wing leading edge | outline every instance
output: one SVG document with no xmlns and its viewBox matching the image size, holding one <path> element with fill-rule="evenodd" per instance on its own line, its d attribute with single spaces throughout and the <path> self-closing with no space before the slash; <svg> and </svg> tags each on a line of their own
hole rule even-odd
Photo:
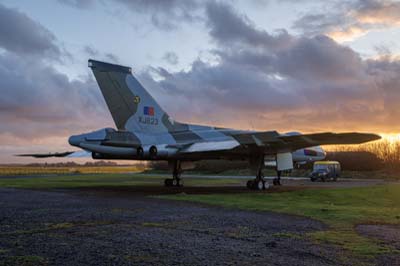
<svg viewBox="0 0 400 266">
<path fill-rule="evenodd" d="M 312 146 L 329 145 L 352 144 L 361 144 L 367 142 L 377 140 L 382 138 L 379 135 L 370 133 L 358 133 L 354 132 L 342 133 L 334 133 L 329 132 L 325 133 L 319 133 L 299 135 L 287 136 L 280 136 L 279 139 L 284 140 L 285 144 L 289 146 L 294 150 L 295 150 Z"/>
<path fill-rule="evenodd" d="M 244 151 L 260 151 L 271 154 L 282 152 L 292 152 L 299 149 L 315 146 L 326 145 L 353 144 L 359 144 L 380 139 L 379 135 L 368 133 L 357 133 L 353 132 L 347 133 L 329 133 L 331 132 L 308 134 L 302 134 L 289 136 L 287 135 L 282 135 L 275 131 L 270 131 L 266 132 L 256 132 L 248 133 L 244 132 L 229 134 L 235 139 L 231 141 L 224 141 L 200 142 L 194 143 L 184 148 L 179 150 L 178 154 L 186 154 L 210 152 L 228 152 L 234 149 L 240 149 Z"/>
</svg>

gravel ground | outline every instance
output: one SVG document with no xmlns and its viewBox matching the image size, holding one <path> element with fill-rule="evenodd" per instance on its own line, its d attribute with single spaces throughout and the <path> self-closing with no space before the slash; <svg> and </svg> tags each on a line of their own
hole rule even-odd
<svg viewBox="0 0 400 266">
<path fill-rule="evenodd" d="M 382 243 L 392 246 L 399 250 L 400 250 L 400 226 L 396 225 L 369 224 L 364 225 L 359 225 L 355 228 L 359 234 L 369 237 L 377 239 Z M 391 256 L 386 256 L 377 259 L 381 265 L 400 265 L 400 255 L 393 255 Z"/>
<path fill-rule="evenodd" d="M 0 189 L 0 265 L 292 265 L 359 265 L 361 261 L 344 251 L 332 246 L 313 243 L 304 236 L 307 232 L 326 229 L 325 225 L 313 220 L 300 217 L 269 212 L 253 212 L 232 210 L 195 204 L 155 199 L 141 194 L 109 193 L 90 191 L 73 192 L 69 191 L 43 191 L 8 189 Z M 394 259 L 389 257 L 379 261 L 393 265 Z"/>
</svg>

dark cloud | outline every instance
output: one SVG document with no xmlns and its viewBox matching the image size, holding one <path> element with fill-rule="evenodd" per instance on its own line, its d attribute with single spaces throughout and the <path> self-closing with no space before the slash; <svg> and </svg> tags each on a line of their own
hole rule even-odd
<svg viewBox="0 0 400 266">
<path fill-rule="evenodd" d="M 83 52 L 84 52 L 88 55 L 90 55 L 88 56 L 94 58 L 97 57 L 99 55 L 99 51 L 91 46 L 86 45 L 88 46 L 83 47 Z"/>
<path fill-rule="evenodd" d="M 195 0 L 187 0 L 183 1 L 179 0 L 138 0 L 134 1 L 126 0 L 113 0 L 129 10 L 137 14 L 145 14 L 150 16 L 150 20 L 153 25 L 160 29 L 165 30 L 171 30 L 176 28 L 183 22 L 193 22 L 201 19 L 197 13 L 199 8 L 201 8 L 201 1 Z"/>
<path fill-rule="evenodd" d="M 311 131 L 330 130 L 334 131 L 355 130 L 379 131 L 388 129 L 400 131 L 400 125 L 393 123 L 400 114 L 398 103 L 400 99 L 400 59 L 390 54 L 389 50 L 381 48 L 383 56 L 375 59 L 364 60 L 358 53 L 326 36 L 319 34 L 318 27 L 323 29 L 323 25 L 316 26 L 313 35 L 292 35 L 283 30 L 271 33 L 259 28 L 248 18 L 226 3 L 208 2 L 205 9 L 205 24 L 215 47 L 207 52 L 208 60 L 200 55 L 191 65 L 189 69 L 174 72 L 164 68 L 150 67 L 139 75 L 139 79 L 169 113 L 175 116 L 178 120 L 223 126 L 244 128 Z M 23 25 L 27 23 L 31 32 L 25 36 L 21 26 L 11 25 L 19 39 L 33 43 L 30 47 L 7 40 L 1 34 L 0 45 L 4 50 L 0 55 L 0 145 L 28 145 L 34 141 L 58 137 L 64 142 L 69 135 L 113 125 L 112 120 L 92 75 L 86 76 L 78 80 L 71 80 L 46 60 L 49 54 L 59 55 L 55 37 L 45 28 L 19 11 L 0 6 L 0 13 Z M 120 3 L 131 8 L 137 4 L 136 13 L 150 8 L 178 17 L 180 13 L 173 8 L 169 10 L 157 1 L 147 4 L 141 1 Z M 89 55 L 118 63 L 118 57 L 97 50 L 90 46 L 81 48 Z M 172 64 L 178 60 L 172 53 L 163 57 Z M 334 18 L 317 15 L 311 20 L 320 21 Z M 0 23 L 0 31 L 8 32 L 4 25 Z M 363 6 L 363 14 L 369 14 Z M 170 5 L 178 5 L 175 0 Z"/>
<path fill-rule="evenodd" d="M 21 138 L 41 138 L 95 128 L 105 120 L 101 117 L 109 117 L 95 81 L 89 77 L 85 80 L 69 80 L 67 76 L 59 72 L 54 68 L 45 64 L 41 61 L 35 60 L 27 60 L 9 53 L 5 53 L 0 56 L 0 87 L 2 96 L 0 100 L 0 115 L 1 119 L 0 130 L 3 134 L 8 133 Z"/>
<path fill-rule="evenodd" d="M 0 46 L 4 49 L 0 55 L 0 107 L 0 145 L 11 144 L 6 142 L 12 139 L 14 147 L 24 142 L 25 146 L 35 139 L 44 139 L 56 136 L 67 136 L 74 132 L 84 131 L 94 129 L 103 124 L 109 124 L 110 115 L 106 110 L 104 102 L 95 82 L 91 77 L 85 77 L 81 80 L 71 80 L 64 74 L 58 71 L 53 65 L 56 61 L 47 59 L 52 58 L 58 58 L 62 55 L 55 43 L 56 38 L 45 28 L 20 11 L 0 5 L 0 31 Z M 85 52 L 98 53 L 86 46 Z"/>
<path fill-rule="evenodd" d="M 179 62 L 179 58 L 177 54 L 173 52 L 168 52 L 166 53 L 165 53 L 162 59 L 169 63 L 169 64 L 173 65 L 177 65 Z"/>
<path fill-rule="evenodd" d="M 133 0 L 135 1 L 127 0 L 97 1 L 91 0 L 57 0 L 61 3 L 78 9 L 86 9 L 93 8 L 98 3 L 102 4 L 107 10 L 111 9 L 121 14 L 121 8 L 137 15 L 143 15 L 149 18 L 149 22 L 159 29 L 169 31 L 178 28 L 182 22 L 190 23 L 202 20 L 201 14 L 199 14 L 204 5 L 204 1 L 196 0 Z"/>
<path fill-rule="evenodd" d="M 400 25 L 400 2 L 387 0 L 355 0 L 357 1 L 338 2 L 334 2 L 327 4 L 331 6 L 327 12 L 321 13 L 306 14 L 294 22 L 293 28 L 301 31 L 306 34 L 316 35 L 317 34 L 326 34 L 338 41 L 343 41 L 350 40 L 366 33 L 371 30 L 388 28 Z"/>
<path fill-rule="evenodd" d="M 56 44 L 56 39 L 54 35 L 40 24 L 16 9 L 6 7 L 0 3 L 0 47 L 8 51 L 28 56 L 43 56 L 55 58 L 59 57 L 61 53 Z"/>
<path fill-rule="evenodd" d="M 380 58 L 373 60 L 363 60 L 357 52 L 350 48 L 339 44 L 325 35 L 305 36 L 294 36 L 287 33 L 271 34 L 256 27 L 246 16 L 237 13 L 230 5 L 212 2 L 207 5 L 207 25 L 210 35 L 218 46 L 209 53 L 215 58 L 211 61 L 196 59 L 189 70 L 174 72 L 161 68 L 152 69 L 160 79 L 154 80 L 149 75 L 145 77 L 145 81 L 163 100 L 165 105 L 172 107 L 172 111 L 180 119 L 188 119 L 203 123 L 210 123 L 210 116 L 204 114 L 209 111 L 215 120 L 211 122 L 221 125 L 264 128 L 318 130 L 385 130 L 399 112 L 397 106 L 400 94 L 398 76 L 399 61 L 394 58 Z M 178 109 L 176 102 L 180 103 Z"/>
<path fill-rule="evenodd" d="M 111 53 L 102 53 L 96 49 L 91 46 L 87 46 L 89 45 L 83 47 L 82 51 L 90 57 L 90 58 L 98 60 L 105 61 L 112 63 L 119 63 L 119 59 L 115 54 Z"/>
<path fill-rule="evenodd" d="M 247 16 L 239 14 L 233 9 L 233 7 L 225 3 L 212 1 L 208 3 L 206 7 L 207 23 L 207 28 L 208 26 L 210 36 L 221 45 L 230 46 L 236 50 L 237 47 L 231 45 L 250 45 L 254 47 L 258 47 L 272 49 L 279 49 L 290 43 L 292 37 L 284 30 L 277 31 L 276 34 L 272 35 L 265 31 L 257 28 L 249 19 Z"/>
<path fill-rule="evenodd" d="M 105 55 L 106 61 L 107 61 L 111 63 L 119 63 L 119 59 L 115 54 L 111 53 L 106 53 Z"/>
</svg>

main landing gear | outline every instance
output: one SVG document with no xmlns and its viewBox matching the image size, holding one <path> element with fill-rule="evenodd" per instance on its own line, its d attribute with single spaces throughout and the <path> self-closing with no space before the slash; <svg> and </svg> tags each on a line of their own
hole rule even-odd
<svg viewBox="0 0 400 266">
<path fill-rule="evenodd" d="M 279 185 L 280 187 L 281 183 L 280 181 L 281 179 L 281 173 L 282 171 L 277 170 L 277 178 L 274 178 L 273 181 L 273 185 Z"/>
<path fill-rule="evenodd" d="M 259 161 L 257 167 L 257 171 L 256 178 L 252 180 L 248 180 L 247 183 L 247 188 L 254 190 L 264 190 L 269 188 L 269 183 L 265 180 L 263 175 L 262 170 L 264 166 L 264 157 L 262 157 Z"/>
<path fill-rule="evenodd" d="M 264 190 L 269 188 L 270 187 L 269 183 L 265 180 L 262 172 L 264 165 L 264 157 L 254 160 L 253 158 L 250 162 L 251 167 L 254 171 L 255 168 L 257 173 L 255 179 L 247 181 L 247 188 L 251 189 L 252 190 Z M 273 179 L 273 185 L 276 186 L 280 186 L 281 184 L 281 177 L 282 171 L 278 170 L 277 171 L 277 177 Z"/>
<path fill-rule="evenodd" d="M 173 164 L 173 178 L 169 178 L 164 180 L 164 185 L 167 187 L 182 187 L 184 183 L 182 179 L 181 178 L 182 170 L 180 161 L 174 161 Z"/>
</svg>

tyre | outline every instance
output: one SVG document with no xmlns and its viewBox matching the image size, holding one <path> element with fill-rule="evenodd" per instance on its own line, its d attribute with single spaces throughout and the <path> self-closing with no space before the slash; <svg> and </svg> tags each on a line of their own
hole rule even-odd
<svg viewBox="0 0 400 266">
<path fill-rule="evenodd" d="M 171 187 L 172 185 L 172 179 L 165 179 L 164 181 L 164 185 L 167 187 Z"/>
<path fill-rule="evenodd" d="M 261 190 L 265 189 L 264 184 L 265 182 L 262 180 L 258 180 L 260 181 L 256 181 L 256 188 L 257 190 Z"/>
<path fill-rule="evenodd" d="M 253 189 L 253 180 L 248 180 L 246 184 L 247 188 L 249 189 Z"/>
</svg>

